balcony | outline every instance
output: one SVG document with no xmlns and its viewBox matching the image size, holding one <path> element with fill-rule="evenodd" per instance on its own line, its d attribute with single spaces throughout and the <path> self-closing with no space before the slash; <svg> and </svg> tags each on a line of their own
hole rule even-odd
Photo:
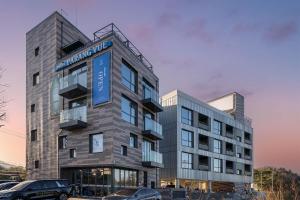
<svg viewBox="0 0 300 200">
<path fill-rule="evenodd" d="M 252 143 L 252 141 L 250 139 L 246 138 L 244 140 L 245 143 L 251 145 Z"/>
<path fill-rule="evenodd" d="M 234 134 L 230 132 L 226 132 L 225 135 L 227 137 L 233 139 L 234 138 Z"/>
<path fill-rule="evenodd" d="M 244 172 L 246 176 L 252 176 L 252 172 L 250 171 L 246 171 Z"/>
<path fill-rule="evenodd" d="M 155 140 L 159 140 L 163 139 L 162 130 L 162 126 L 157 122 L 147 117 L 144 117 L 144 130 L 142 132 L 143 135 L 147 137 Z"/>
<path fill-rule="evenodd" d="M 199 149 L 205 150 L 208 151 L 209 149 L 209 145 L 207 144 L 199 143 Z"/>
<path fill-rule="evenodd" d="M 226 150 L 226 155 L 232 156 L 236 155 L 235 154 L 233 150 Z"/>
<path fill-rule="evenodd" d="M 154 151 L 150 150 L 152 151 L 143 152 L 142 157 L 142 164 L 144 167 L 157 168 L 163 168 L 162 155 L 161 153 Z"/>
<path fill-rule="evenodd" d="M 87 72 L 86 71 L 76 74 L 71 74 L 64 77 L 60 78 L 60 86 L 59 95 L 60 95 L 66 98 L 71 99 L 77 97 L 78 97 L 87 93 Z"/>
<path fill-rule="evenodd" d="M 157 92 L 152 88 L 145 84 L 143 84 L 143 97 L 142 102 L 144 106 L 151 110 L 155 112 L 159 112 L 163 111 L 163 107 L 160 105 L 159 100 L 159 96 Z"/>
<path fill-rule="evenodd" d="M 233 168 L 226 168 L 226 170 L 225 170 L 227 174 L 234 174 L 234 172 Z"/>
<path fill-rule="evenodd" d="M 249 155 L 244 155 L 244 158 L 248 160 L 251 160 L 251 156 Z"/>
<path fill-rule="evenodd" d="M 60 114 L 60 125 L 59 125 L 61 129 L 71 130 L 81 128 L 85 128 L 87 125 L 87 107 L 85 106 L 80 106 L 82 107 L 78 107 L 66 110 L 62 110 Z"/>
</svg>

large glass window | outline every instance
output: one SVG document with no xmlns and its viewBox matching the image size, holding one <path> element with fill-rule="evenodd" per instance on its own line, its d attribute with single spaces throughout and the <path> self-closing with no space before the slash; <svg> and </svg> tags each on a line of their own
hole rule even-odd
<svg viewBox="0 0 300 200">
<path fill-rule="evenodd" d="M 122 114 L 121 115 L 122 119 L 132 124 L 137 125 L 137 104 L 134 102 L 130 100 L 124 96 L 122 96 L 121 99 L 121 110 Z"/>
<path fill-rule="evenodd" d="M 137 73 L 126 61 L 122 60 L 121 72 L 122 80 L 122 84 L 124 85 L 130 90 L 136 93 L 137 93 Z"/>
<path fill-rule="evenodd" d="M 103 134 L 99 133 L 97 134 L 93 134 L 89 136 L 90 144 L 90 153 L 96 153 L 103 152 Z"/>
<path fill-rule="evenodd" d="M 181 122 L 188 125 L 192 125 L 192 110 L 190 110 L 186 108 L 182 107 L 181 112 Z"/>
<path fill-rule="evenodd" d="M 220 159 L 214 158 L 213 167 L 213 171 L 216 172 L 221 173 L 222 171 L 222 160 Z"/>
<path fill-rule="evenodd" d="M 219 153 L 219 155 L 222 151 L 221 150 L 221 141 L 216 139 L 214 139 L 214 145 L 213 152 L 215 153 Z"/>
<path fill-rule="evenodd" d="M 117 188 L 132 187 L 136 187 L 137 185 L 137 171 L 122 169 L 114 169 L 114 179 L 115 187 Z"/>
<path fill-rule="evenodd" d="M 187 169 L 192 169 L 193 167 L 193 155 L 190 153 L 182 152 L 181 157 L 181 164 L 182 168 Z"/>
<path fill-rule="evenodd" d="M 134 148 L 138 148 L 138 139 L 137 135 L 130 133 L 130 147 Z"/>
<path fill-rule="evenodd" d="M 222 131 L 222 123 L 216 120 L 214 120 L 213 123 L 213 133 L 219 135 L 221 135 Z"/>
<path fill-rule="evenodd" d="M 192 147 L 193 147 L 193 132 L 182 129 L 181 132 L 181 143 L 183 146 Z"/>
<path fill-rule="evenodd" d="M 65 149 L 67 146 L 67 136 L 59 136 L 59 142 L 58 140 L 59 145 L 59 149 Z"/>
</svg>

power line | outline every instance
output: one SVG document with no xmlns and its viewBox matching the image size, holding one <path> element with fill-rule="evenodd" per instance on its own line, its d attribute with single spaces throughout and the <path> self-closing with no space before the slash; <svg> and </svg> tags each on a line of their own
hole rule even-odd
<svg viewBox="0 0 300 200">
<path fill-rule="evenodd" d="M 12 136 L 17 137 L 21 139 L 26 139 L 26 137 L 22 136 L 12 133 L 8 133 L 1 130 L 0 129 L 0 133 Z"/>
</svg>

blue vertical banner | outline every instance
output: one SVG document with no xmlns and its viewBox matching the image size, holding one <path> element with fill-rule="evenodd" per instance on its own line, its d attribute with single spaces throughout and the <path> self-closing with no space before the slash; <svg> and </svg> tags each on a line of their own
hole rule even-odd
<svg viewBox="0 0 300 200">
<path fill-rule="evenodd" d="M 111 97 L 111 87 L 110 83 L 111 75 L 111 52 L 107 52 L 93 59 L 92 66 L 92 87 L 92 100 L 93 106 L 97 106 L 104 103 L 109 102 Z"/>
</svg>

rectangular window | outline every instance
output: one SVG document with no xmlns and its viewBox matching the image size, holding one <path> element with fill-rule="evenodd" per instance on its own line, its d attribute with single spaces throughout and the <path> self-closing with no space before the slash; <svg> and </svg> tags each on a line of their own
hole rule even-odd
<svg viewBox="0 0 300 200">
<path fill-rule="evenodd" d="M 122 119 L 134 125 L 137 125 L 137 104 L 126 97 L 124 96 L 122 96 L 121 99 L 121 115 Z"/>
<path fill-rule="evenodd" d="M 213 133 L 219 135 L 223 134 L 222 133 L 222 123 L 216 120 L 214 120 L 213 123 Z"/>
<path fill-rule="evenodd" d="M 37 85 L 38 83 L 39 85 L 40 80 L 39 76 L 39 72 L 38 72 L 34 74 L 33 75 L 33 86 Z"/>
<path fill-rule="evenodd" d="M 185 124 L 193 126 L 192 125 L 192 121 L 193 117 L 192 118 L 193 113 L 192 110 L 190 110 L 186 108 L 182 107 L 181 112 L 181 122 Z"/>
<path fill-rule="evenodd" d="M 59 142 L 58 140 L 59 148 L 60 149 L 66 149 L 67 145 L 67 136 L 59 136 L 59 140 L 58 138 Z"/>
<path fill-rule="evenodd" d="M 126 156 L 127 156 L 127 146 L 121 145 L 121 155 Z"/>
<path fill-rule="evenodd" d="M 90 153 L 96 153 L 103 152 L 103 134 L 99 133 L 97 134 L 91 134 L 89 137 L 89 141 Z"/>
<path fill-rule="evenodd" d="M 182 152 L 181 157 L 181 164 L 182 168 L 187 169 L 192 169 L 193 167 L 193 154 L 184 152 Z"/>
<path fill-rule="evenodd" d="M 39 168 L 39 160 L 35 160 L 34 163 L 34 165 L 35 169 Z"/>
<path fill-rule="evenodd" d="M 31 113 L 35 112 L 35 104 L 31 104 Z"/>
<path fill-rule="evenodd" d="M 130 133 L 130 147 L 134 148 L 138 148 L 138 139 L 137 135 Z"/>
<path fill-rule="evenodd" d="M 70 149 L 70 158 L 76 158 L 77 154 L 76 156 L 76 149 Z"/>
<path fill-rule="evenodd" d="M 122 84 L 127 87 L 127 88 L 133 92 L 137 93 L 137 72 L 124 60 L 122 60 L 121 70 Z"/>
<path fill-rule="evenodd" d="M 37 130 L 35 129 L 36 130 L 31 130 L 31 140 L 32 142 L 37 140 Z"/>
<path fill-rule="evenodd" d="M 39 47 L 36 47 L 34 51 L 36 57 L 37 56 L 39 55 L 39 49 L 40 51 Z"/>
<path fill-rule="evenodd" d="M 242 175 L 242 170 L 238 169 L 237 170 L 236 174 L 238 175 Z"/>
<path fill-rule="evenodd" d="M 222 146 L 221 148 L 222 144 L 221 146 L 221 141 L 216 139 L 214 139 L 214 145 L 213 152 L 215 153 L 219 153 L 220 155 L 222 151 L 221 150 Z"/>
<path fill-rule="evenodd" d="M 182 146 L 193 147 L 193 140 L 194 142 L 193 137 L 194 139 L 193 135 L 193 132 L 182 129 L 181 132 L 181 144 L 184 145 Z"/>
<path fill-rule="evenodd" d="M 222 171 L 222 160 L 220 159 L 214 158 L 214 160 L 213 165 L 214 163 L 213 167 L 213 171 L 216 172 L 221 173 Z"/>
<path fill-rule="evenodd" d="M 236 140 L 240 142 L 242 141 L 242 138 L 240 136 L 236 136 Z"/>
</svg>

